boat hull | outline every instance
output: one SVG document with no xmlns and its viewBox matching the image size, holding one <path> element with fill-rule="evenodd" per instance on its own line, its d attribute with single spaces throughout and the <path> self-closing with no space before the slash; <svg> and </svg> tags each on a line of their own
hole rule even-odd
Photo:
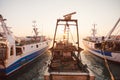
<svg viewBox="0 0 120 80">
<path fill-rule="evenodd" d="M 113 52 L 103 51 L 99 49 L 97 49 L 93 46 L 95 46 L 95 43 L 93 42 L 91 42 L 83 40 L 83 42 L 84 46 L 87 51 L 91 52 L 91 54 L 93 54 L 99 57 L 108 59 L 109 60 L 115 62 L 120 63 L 120 53 L 118 52 Z"/>
<path fill-rule="evenodd" d="M 26 65 L 37 58 L 38 57 L 42 55 L 48 48 L 48 46 L 46 46 L 46 47 L 42 49 L 35 52 L 31 53 L 28 55 L 21 58 L 9 66 L 3 69 L 0 69 L 0 75 L 3 76 L 7 76 L 19 69 Z"/>
</svg>

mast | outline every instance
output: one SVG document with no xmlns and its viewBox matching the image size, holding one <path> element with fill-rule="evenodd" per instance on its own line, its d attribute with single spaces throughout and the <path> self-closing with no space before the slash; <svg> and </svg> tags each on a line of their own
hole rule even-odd
<svg viewBox="0 0 120 80">
<path fill-rule="evenodd" d="M 65 41 L 66 40 L 68 44 L 69 40 L 69 24 L 66 22 L 64 30 L 63 41 Z"/>
<path fill-rule="evenodd" d="M 97 24 L 93 24 L 92 34 L 95 39 L 96 37 L 96 28 L 95 28 Z"/>
<path fill-rule="evenodd" d="M 36 41 L 39 31 L 38 33 L 38 28 L 36 28 L 36 21 L 33 21 L 33 30 L 35 34 L 35 39 Z"/>
<path fill-rule="evenodd" d="M 3 37 L 4 38 L 7 40 L 8 40 L 9 44 L 11 45 L 15 44 L 15 40 L 13 35 L 11 31 L 10 31 L 6 25 L 5 20 L 7 19 L 3 19 L 2 15 L 0 15 L 0 19 L 1 25 L 0 26 L 3 30 L 3 32 L 0 32 L 0 33 Z"/>
<path fill-rule="evenodd" d="M 6 25 L 5 20 L 7 20 L 3 18 L 1 14 L 0 16 L 0 21 L 1 25 L 0 26 L 3 30 L 3 32 L 0 31 L 1 38 L 5 41 L 2 42 L 6 45 L 7 45 L 7 51 L 6 55 L 7 57 L 5 58 L 9 58 L 11 56 L 15 56 L 16 55 L 15 52 L 16 54 L 15 44 L 15 40 L 14 36 L 11 31 L 10 31 Z"/>
</svg>

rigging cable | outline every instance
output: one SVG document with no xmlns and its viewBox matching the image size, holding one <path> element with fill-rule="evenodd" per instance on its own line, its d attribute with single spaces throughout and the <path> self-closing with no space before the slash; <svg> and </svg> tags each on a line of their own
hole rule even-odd
<svg viewBox="0 0 120 80">
<path fill-rule="evenodd" d="M 71 36 L 74 43 L 75 43 L 73 36 L 70 29 L 69 28 L 70 34 Z"/>
</svg>

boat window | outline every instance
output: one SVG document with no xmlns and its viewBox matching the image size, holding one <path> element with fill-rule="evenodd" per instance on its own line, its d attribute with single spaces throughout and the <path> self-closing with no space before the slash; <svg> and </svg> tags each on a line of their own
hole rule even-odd
<svg viewBox="0 0 120 80">
<path fill-rule="evenodd" d="M 22 48 L 16 48 L 16 55 L 21 55 L 22 53 Z"/>
<path fill-rule="evenodd" d="M 23 47 L 23 50 L 25 50 L 25 47 Z"/>
<path fill-rule="evenodd" d="M 10 55 L 11 57 L 14 53 L 13 45 L 10 50 Z"/>
<path fill-rule="evenodd" d="M 102 44 L 100 43 L 96 43 L 95 46 L 95 48 L 102 49 Z"/>
<path fill-rule="evenodd" d="M 38 45 L 36 45 L 36 48 L 38 48 Z"/>
</svg>

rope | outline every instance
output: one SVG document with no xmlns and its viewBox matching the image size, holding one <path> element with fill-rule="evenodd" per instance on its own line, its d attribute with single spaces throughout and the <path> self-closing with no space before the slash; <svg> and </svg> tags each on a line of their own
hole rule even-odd
<svg viewBox="0 0 120 80">
<path fill-rule="evenodd" d="M 104 53 L 105 49 L 105 41 L 103 44 L 103 48 L 102 52 L 105 63 L 105 65 L 109 72 L 111 77 L 111 80 L 115 80 L 113 75 L 108 64 L 108 62 L 105 56 L 105 51 Z"/>
<path fill-rule="evenodd" d="M 70 29 L 69 29 L 73 42 L 75 43 L 73 36 Z"/>
<path fill-rule="evenodd" d="M 110 74 L 112 80 L 115 80 L 113 75 L 111 71 L 107 61 L 104 55 L 105 64 Z"/>
</svg>

